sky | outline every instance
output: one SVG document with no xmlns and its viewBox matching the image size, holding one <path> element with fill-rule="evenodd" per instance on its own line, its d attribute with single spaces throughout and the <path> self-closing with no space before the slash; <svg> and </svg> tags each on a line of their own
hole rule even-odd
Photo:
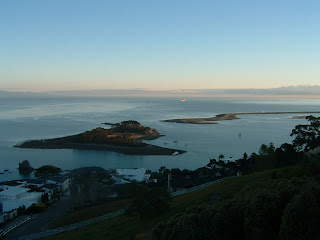
<svg viewBox="0 0 320 240">
<path fill-rule="evenodd" d="M 154 89 L 199 89 L 270 88 L 293 85 L 320 84 L 320 0 L 299 1 L 293 0 L 240 0 L 99 0 L 0 0 L 0 90 L 37 91 L 83 89 L 129 89 L 133 88 Z"/>
</svg>

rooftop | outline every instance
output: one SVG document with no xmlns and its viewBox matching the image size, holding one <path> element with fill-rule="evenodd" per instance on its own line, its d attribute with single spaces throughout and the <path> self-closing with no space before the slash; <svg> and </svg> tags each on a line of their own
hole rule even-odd
<svg viewBox="0 0 320 240">
<path fill-rule="evenodd" d="M 24 195 L 29 195 L 24 198 L 18 199 L 2 200 L 3 206 L 3 211 L 5 212 L 10 211 L 24 205 L 27 209 L 29 207 L 34 203 L 36 202 L 33 200 L 39 198 L 42 194 L 43 193 L 38 193 L 34 192 L 36 193 L 26 194 Z"/>
<path fill-rule="evenodd" d="M 11 180 L 13 181 L 9 181 L 1 182 L 0 185 L 14 186 L 18 186 L 22 184 L 20 181 L 18 184 L 17 180 Z M 23 181 L 22 179 L 21 181 Z"/>
<path fill-rule="evenodd" d="M 51 176 L 46 179 L 49 180 L 55 181 L 60 183 L 64 183 L 66 180 L 70 179 L 69 175 L 54 175 L 56 176 Z"/>
<path fill-rule="evenodd" d="M 42 188 L 53 189 L 51 190 L 58 188 L 59 188 L 59 186 L 55 184 L 46 184 L 42 186 Z"/>
<path fill-rule="evenodd" d="M 0 196 L 15 196 L 22 193 L 28 192 L 30 190 L 29 188 L 13 187 L 11 188 L 10 188 L 1 192 L 0 191 Z"/>
<path fill-rule="evenodd" d="M 32 184 L 44 184 L 46 180 L 44 179 L 26 179 L 21 181 L 27 181 L 27 183 Z"/>
<path fill-rule="evenodd" d="M 144 168 L 138 168 L 136 169 L 116 169 L 116 172 L 121 175 L 129 176 L 130 174 L 130 176 L 143 175 L 146 173 L 146 169 Z"/>
</svg>

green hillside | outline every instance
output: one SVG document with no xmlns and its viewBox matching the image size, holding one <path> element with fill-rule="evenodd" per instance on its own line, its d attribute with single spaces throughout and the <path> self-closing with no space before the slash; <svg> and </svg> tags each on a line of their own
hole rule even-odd
<svg viewBox="0 0 320 240">
<path fill-rule="evenodd" d="M 183 212 L 190 207 L 193 206 L 199 202 L 208 202 L 213 198 L 219 197 L 222 199 L 226 199 L 231 198 L 247 184 L 253 182 L 266 180 L 271 175 L 272 171 L 266 171 L 228 179 L 222 182 L 204 189 L 174 198 L 170 203 L 170 207 L 168 211 L 152 219 L 148 218 L 141 220 L 138 215 L 130 216 L 120 216 L 116 218 L 85 227 L 74 231 L 67 232 L 49 237 L 44 239 L 52 240 L 73 239 L 77 240 L 84 239 L 109 239 L 111 240 L 130 239 L 130 235 L 136 234 L 136 239 L 145 239 L 145 237 L 151 240 L 152 230 L 158 223 L 168 219 L 175 214 Z"/>
</svg>

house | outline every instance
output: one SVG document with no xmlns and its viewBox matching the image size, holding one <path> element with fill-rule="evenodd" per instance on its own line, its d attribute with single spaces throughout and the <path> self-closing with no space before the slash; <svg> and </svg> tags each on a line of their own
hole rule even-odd
<svg viewBox="0 0 320 240">
<path fill-rule="evenodd" d="M 236 159 L 232 157 L 223 159 L 219 160 L 222 161 L 226 164 L 230 162 L 236 162 Z"/>
<path fill-rule="evenodd" d="M 69 190 L 71 185 L 71 177 L 67 175 L 54 175 L 56 176 L 51 176 L 46 178 L 46 184 L 55 184 L 59 186 L 61 188 L 59 189 L 61 192 L 65 192 Z"/>
<path fill-rule="evenodd" d="M 44 179 L 25 179 L 24 181 L 26 182 L 26 186 L 29 187 L 36 188 L 40 188 L 45 184 L 46 180 Z"/>
<path fill-rule="evenodd" d="M 44 193 L 48 193 L 50 199 L 53 194 L 60 192 L 64 192 L 70 189 L 71 182 L 71 178 L 66 175 L 58 175 L 56 176 L 51 176 L 46 179 L 30 179 L 16 180 L 4 182 L 0 183 L 0 200 L 2 203 L 2 208 L 4 213 L 10 214 L 10 216 L 7 216 L 7 219 L 16 216 L 15 210 L 22 206 L 29 207 L 33 204 L 37 204 L 41 202 L 41 198 Z"/>
<path fill-rule="evenodd" d="M 0 188 L 1 190 L 5 190 L 14 187 L 18 187 L 35 188 L 39 188 L 44 185 L 46 180 L 44 179 L 23 179 L 19 180 L 15 180 L 3 182 L 1 183 Z"/>
<path fill-rule="evenodd" d="M 116 174 L 121 176 L 122 179 L 129 181 L 134 181 L 141 182 L 145 181 L 148 182 L 151 175 L 146 173 L 146 169 L 144 168 L 137 168 L 133 169 L 116 169 Z"/>
<path fill-rule="evenodd" d="M 48 194 L 48 199 L 49 201 L 52 197 L 53 196 L 57 195 L 60 191 L 60 186 L 56 184 L 46 184 L 41 187 L 41 188 L 44 192 Z"/>
</svg>

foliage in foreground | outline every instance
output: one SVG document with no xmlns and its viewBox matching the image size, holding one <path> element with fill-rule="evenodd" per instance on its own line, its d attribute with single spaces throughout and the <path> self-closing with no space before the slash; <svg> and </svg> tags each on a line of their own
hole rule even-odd
<svg viewBox="0 0 320 240">
<path fill-rule="evenodd" d="M 296 149 L 301 150 L 307 151 L 312 150 L 320 146 L 320 117 L 315 117 L 311 115 L 306 118 L 309 122 L 309 124 L 301 124 L 296 126 L 293 130 L 291 134 L 291 136 L 295 136 L 295 138 L 293 141 L 293 145 L 294 145 Z"/>
<path fill-rule="evenodd" d="M 150 189 L 143 187 L 136 186 L 135 189 L 135 198 L 132 204 L 126 211 L 127 214 L 131 214 L 131 213 L 135 212 L 139 213 L 140 217 L 141 220 L 145 217 L 143 216 L 151 217 L 156 215 L 168 209 L 169 208 L 169 204 L 168 204 L 171 199 L 170 195 L 169 194 L 166 189 L 167 188 L 154 188 Z"/>
<path fill-rule="evenodd" d="M 181 239 L 185 240 L 190 239 L 267 239 L 277 239 L 281 240 L 298 239 L 320 239 L 320 231 L 318 227 L 320 223 L 320 168 L 311 163 L 292 168 L 286 172 L 274 172 L 267 181 L 257 182 L 249 184 L 231 199 L 220 202 L 212 206 L 204 204 L 195 206 L 182 213 L 175 215 L 166 223 L 162 223 L 157 225 L 153 232 L 153 239 L 157 240 L 164 239 Z"/>
<path fill-rule="evenodd" d="M 26 214 L 34 213 L 38 213 L 42 212 L 46 210 L 46 205 L 44 203 L 40 202 L 39 204 L 33 204 L 26 210 Z"/>
</svg>

